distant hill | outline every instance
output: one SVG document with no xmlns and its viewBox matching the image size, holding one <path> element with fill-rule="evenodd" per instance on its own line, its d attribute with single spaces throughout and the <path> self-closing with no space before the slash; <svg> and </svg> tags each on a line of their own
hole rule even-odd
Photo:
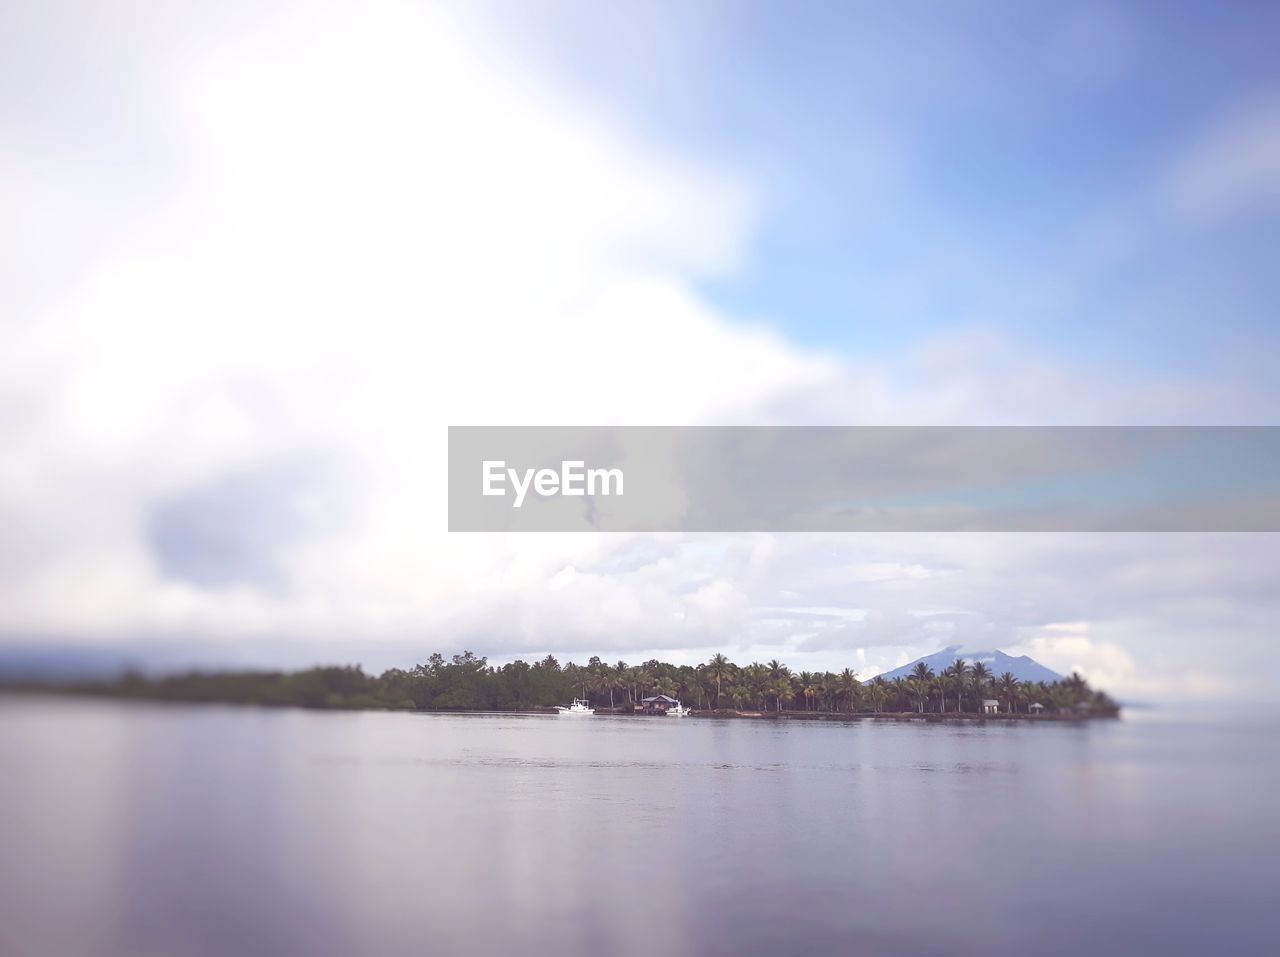
<svg viewBox="0 0 1280 957">
<path fill-rule="evenodd" d="M 953 645 L 933 654 L 918 659 L 884 674 L 885 679 L 891 681 L 899 677 L 907 678 L 918 663 L 923 662 L 936 673 L 940 673 L 960 658 L 971 664 L 981 662 L 997 677 L 1007 671 L 1020 681 L 1051 682 L 1062 680 L 1062 676 L 1026 656 L 1010 656 L 1001 651 L 966 651 L 959 645 Z"/>
</svg>

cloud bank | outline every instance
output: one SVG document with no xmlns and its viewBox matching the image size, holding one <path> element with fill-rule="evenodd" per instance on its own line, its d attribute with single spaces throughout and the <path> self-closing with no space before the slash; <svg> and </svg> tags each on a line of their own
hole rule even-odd
<svg viewBox="0 0 1280 957">
<path fill-rule="evenodd" d="M 212 641 L 227 647 L 292 642 L 310 659 L 369 648 L 473 648 L 500 657 L 546 653 L 703 658 L 713 650 L 874 672 L 959 639 L 974 646 L 1025 647 L 1054 668 L 1079 666 L 1137 694 L 1215 693 L 1260 648 L 1276 610 L 1266 570 L 1276 557 L 1271 537 L 941 536 L 451 536 L 445 532 L 445 428 L 448 424 L 929 423 L 1212 421 L 1257 406 L 1171 381 L 1123 381 L 1025 353 L 1005 338 L 959 331 L 875 363 L 794 346 L 768 327 L 717 312 L 698 291 L 700 281 L 738 268 L 770 201 L 768 187 L 731 163 L 654 146 L 546 79 L 454 8 L 376 2 L 293 9 L 232 6 L 204 20 L 137 3 L 99 33 L 73 10 L 19 10 L 33 53 L 7 58 L 13 81 L 64 80 L 40 111 L 5 107 L 8 140 L 0 186 L 8 276 L 0 335 L 0 636 L 6 642 Z M 1202 182 L 1239 164 L 1211 153 L 1188 173 L 1178 195 L 1211 196 Z M 1054 628 L 1083 620 L 1087 629 L 1064 636 Z"/>
</svg>

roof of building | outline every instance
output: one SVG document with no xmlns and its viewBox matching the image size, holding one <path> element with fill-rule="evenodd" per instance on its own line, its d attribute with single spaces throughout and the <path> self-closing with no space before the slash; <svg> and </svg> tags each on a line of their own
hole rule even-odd
<svg viewBox="0 0 1280 957">
<path fill-rule="evenodd" d="M 677 703 L 678 700 L 665 695 L 657 695 L 641 699 L 643 703 L 660 702 Z"/>
</svg>

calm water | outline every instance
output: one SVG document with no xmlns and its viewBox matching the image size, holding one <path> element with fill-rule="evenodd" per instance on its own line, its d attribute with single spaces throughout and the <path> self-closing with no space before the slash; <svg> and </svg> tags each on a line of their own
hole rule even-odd
<svg viewBox="0 0 1280 957">
<path fill-rule="evenodd" d="M 325 713 L 0 697 L 0 952 L 7 955 L 454 954 L 604 955 L 1085 954 L 1235 954 L 1280 952 L 1280 815 L 1275 811 L 1279 753 L 1274 724 L 1188 724 L 1148 717 L 1078 726 L 765 723 L 747 721 Z"/>
</svg>

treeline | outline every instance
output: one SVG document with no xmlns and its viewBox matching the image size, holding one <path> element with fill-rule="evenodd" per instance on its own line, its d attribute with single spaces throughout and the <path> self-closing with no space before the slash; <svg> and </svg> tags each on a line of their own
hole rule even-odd
<svg viewBox="0 0 1280 957">
<path fill-rule="evenodd" d="M 796 672 L 777 661 L 738 666 L 721 654 L 696 667 L 651 660 L 634 666 L 621 661 L 611 665 L 594 656 L 585 664 L 561 663 L 551 655 L 532 663 L 519 660 L 498 667 L 468 651 L 448 659 L 438 653 L 411 669 L 391 669 L 373 677 L 357 666 L 327 666 L 298 671 L 191 672 L 152 678 L 132 671 L 115 680 L 60 685 L 63 691 L 145 699 L 327 708 L 430 710 L 497 710 L 546 708 L 582 697 L 598 708 L 632 709 L 645 697 L 660 694 L 679 699 L 692 708 L 743 711 L 865 713 L 981 713 L 984 700 L 996 699 L 1000 713 L 1115 715 L 1119 708 L 1104 692 L 1094 690 L 1078 673 L 1055 683 L 1018 682 L 1010 673 L 995 677 L 980 663 L 972 665 L 959 661 L 938 675 L 921 663 L 909 677 L 888 681 L 878 677 L 864 684 L 850 668 L 839 672 Z"/>
</svg>

